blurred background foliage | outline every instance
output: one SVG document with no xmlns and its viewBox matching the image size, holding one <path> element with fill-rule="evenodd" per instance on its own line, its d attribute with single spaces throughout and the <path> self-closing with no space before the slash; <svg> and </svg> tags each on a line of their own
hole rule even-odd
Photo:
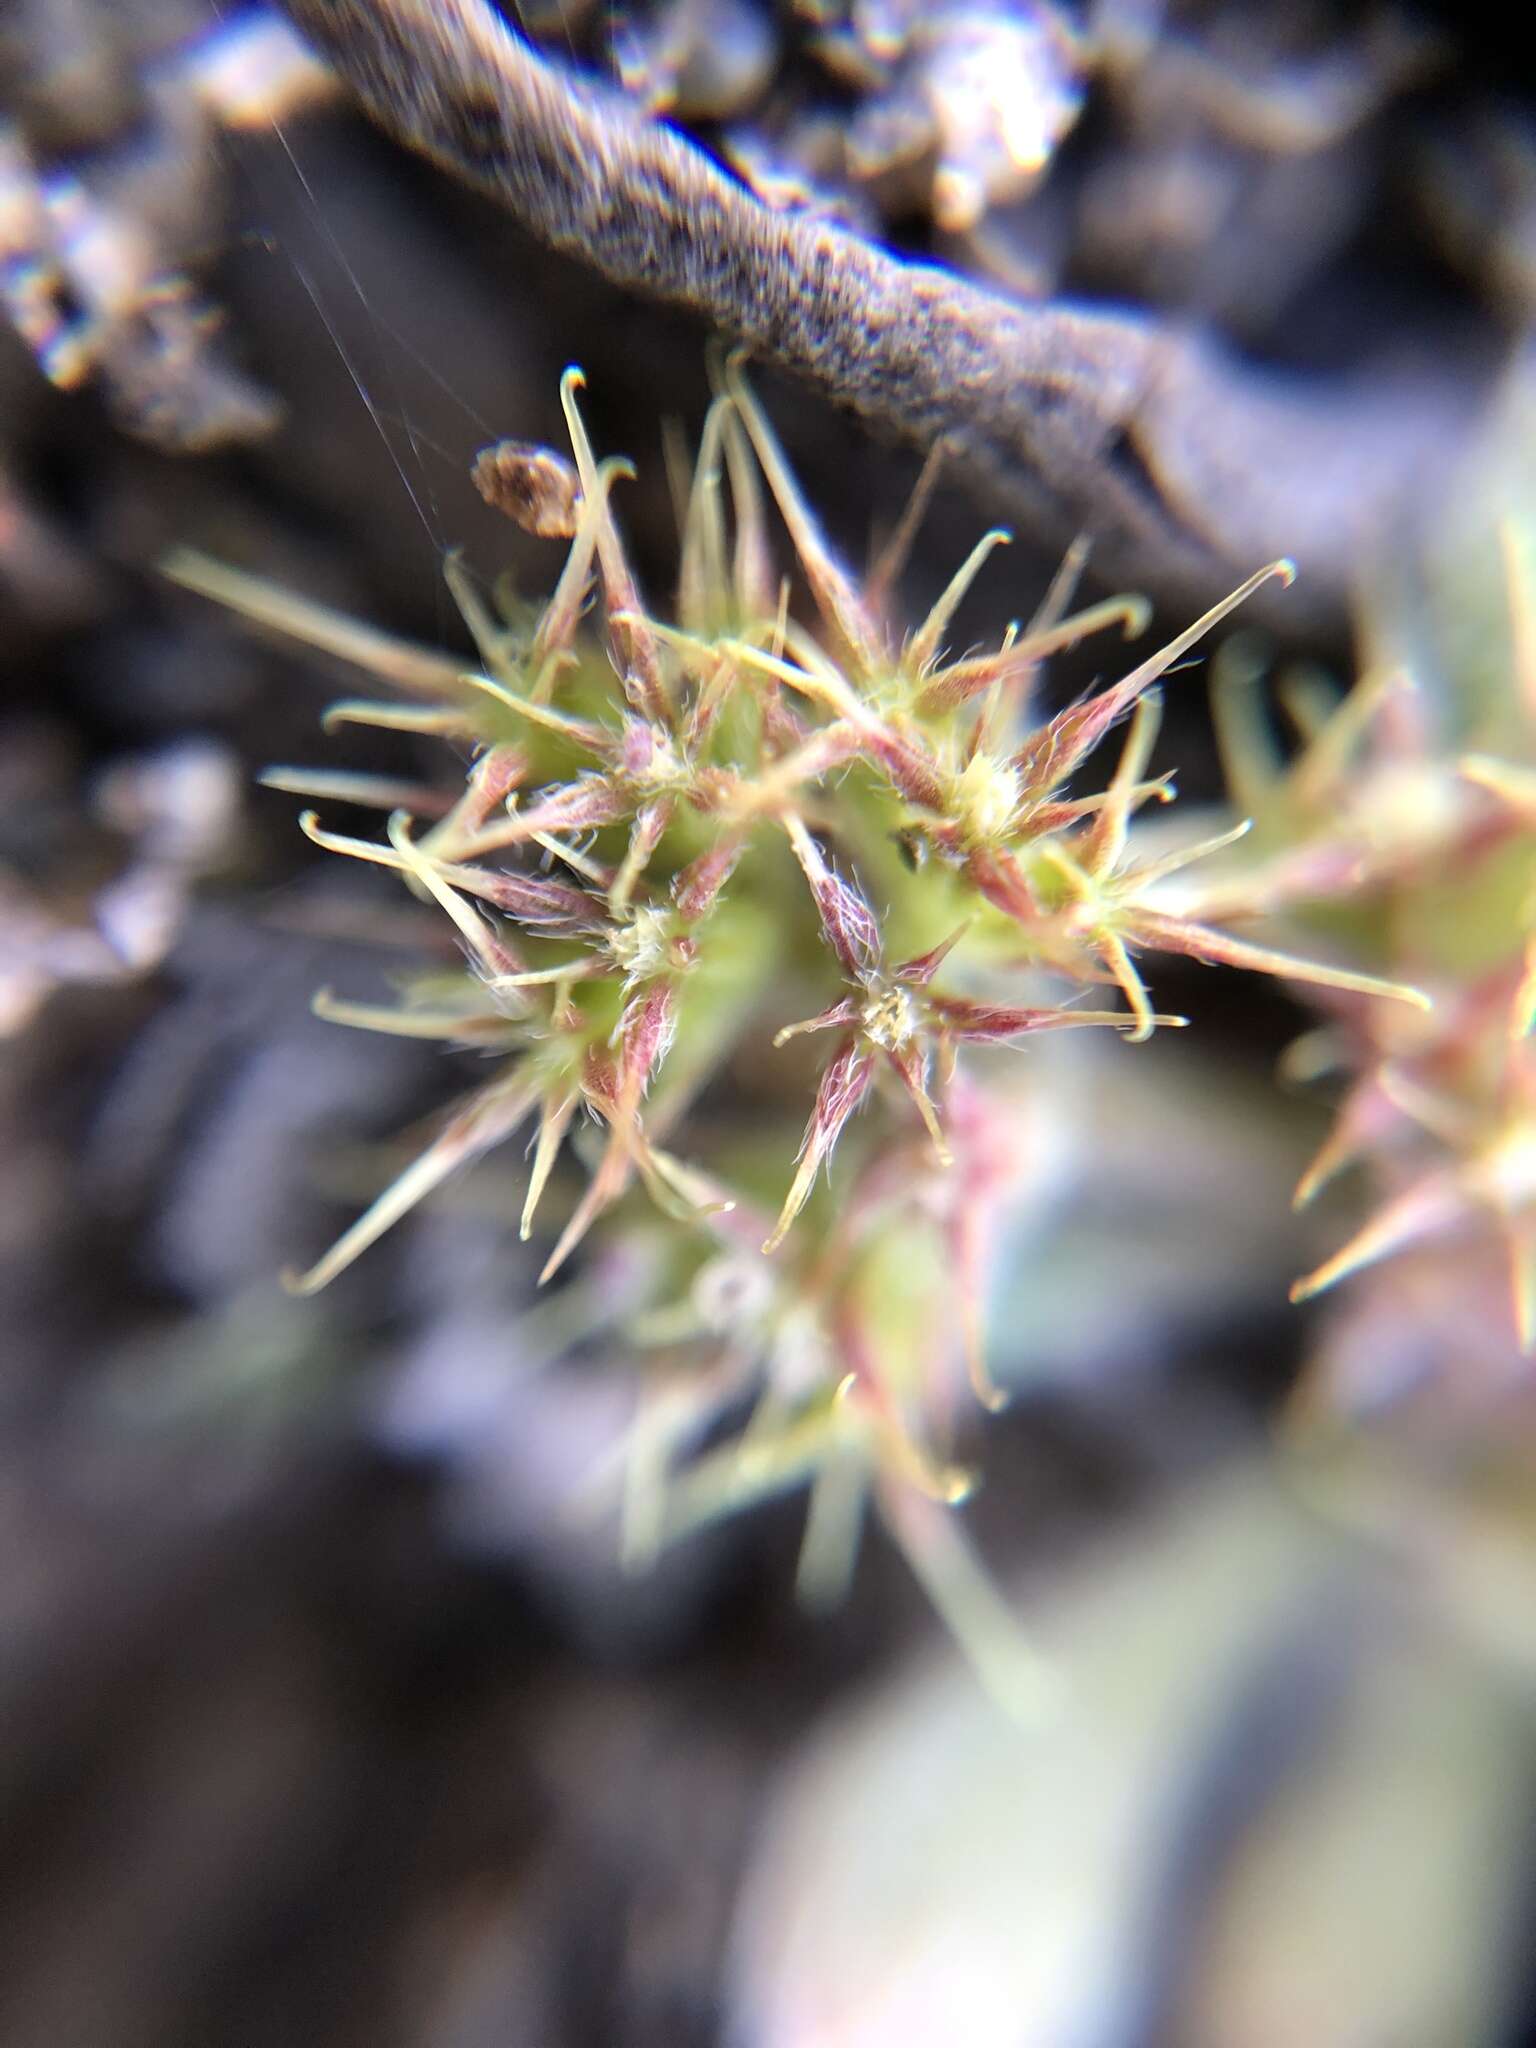
<svg viewBox="0 0 1536 2048">
<path fill-rule="evenodd" d="M 319 757 L 314 724 L 344 672 L 247 633 L 156 574 L 187 541 L 423 642 L 470 646 L 441 578 L 445 551 L 537 598 L 549 555 L 479 502 L 469 462 L 497 434 L 558 442 L 558 371 L 583 363 L 595 440 L 637 460 L 622 516 L 648 590 L 676 574 L 666 423 L 695 435 L 708 397 L 701 331 L 613 293 L 369 130 L 271 15 L 187 0 L 15 0 L 0 22 L 0 922 L 0 2037 L 23 2045 L 815 2043 L 1427 2047 L 1536 2039 L 1528 1922 L 1536 1829 L 1536 1402 L 1510 1295 L 1531 1200 L 1525 956 L 1536 739 L 1536 514 L 1528 334 L 1536 288 L 1536 127 L 1514 40 L 1475 42 L 1452 11 L 1119 0 L 1095 8 L 748 0 L 524 7 L 531 33 L 682 122 L 778 202 L 809 205 L 1018 293 L 1088 293 L 1214 329 L 1251 361 L 1318 376 L 1381 361 L 1474 376 L 1495 394 L 1415 542 L 1366 565 L 1352 630 L 1288 640 L 1278 612 L 1212 661 L 1171 688 L 1160 755 L 1191 804 L 1254 810 L 1233 883 L 1272 871 L 1288 917 L 1350 938 L 1438 995 L 1432 1037 L 1392 1037 L 1368 1006 L 1306 1012 L 1271 986 L 1162 961 L 1157 997 L 1198 1024 L 1135 1055 L 1074 1039 L 1016 1063 L 1031 1177 L 996 1275 L 997 1367 L 1016 1399 L 970 1446 L 986 1480 L 966 1519 L 1060 1693 L 1026 1726 L 1001 1715 L 878 1542 L 832 1616 L 794 1607 L 795 1505 L 708 1527 L 637 1579 L 573 1498 L 631 1418 L 631 1364 L 534 1299 L 518 1160 L 495 1157 L 314 1301 L 278 1289 L 397 1162 L 400 1131 L 443 1099 L 442 1055 L 312 1019 L 313 988 L 371 989 L 418 930 L 376 878 L 314 857 L 260 768 Z M 917 466 L 767 377 L 763 393 L 811 498 L 854 560 L 890 530 Z M 919 617 L 978 531 L 962 478 L 944 480 L 907 581 Z M 1033 605 L 1056 563 L 1021 535 L 961 621 L 978 642 Z M 1302 1309 L 1288 1283 L 1407 1202 L 1404 1248 Z M 1301 1216 L 1289 1194 L 1345 1102 L 1360 1158 Z M 1333 755 L 1318 730 L 1357 677 L 1381 699 Z M 1286 860 L 1350 866 L 1347 906 L 1296 883 Z M 1051 677 L 1052 706 L 1097 674 L 1098 649 Z M 402 754 L 376 735 L 347 764 L 400 773 Z"/>
</svg>

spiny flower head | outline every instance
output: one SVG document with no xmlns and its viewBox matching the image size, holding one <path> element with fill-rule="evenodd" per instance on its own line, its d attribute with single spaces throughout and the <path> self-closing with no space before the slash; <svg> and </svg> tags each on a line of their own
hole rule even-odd
<svg viewBox="0 0 1536 2048">
<path fill-rule="evenodd" d="M 1324 991 L 1328 1022 L 1298 1045 L 1288 1064 L 1298 1078 L 1342 1073 L 1346 1086 L 1331 1130 L 1297 1186 L 1297 1206 L 1309 1204 L 1347 1168 L 1369 1167 L 1380 1205 L 1335 1253 L 1294 1285 L 1293 1299 L 1307 1299 L 1384 1260 L 1490 1238 L 1501 1245 L 1510 1277 L 1511 1331 L 1521 1352 L 1536 1350 L 1536 906 L 1536 604 L 1520 534 L 1506 521 L 1502 539 L 1514 684 L 1493 709 L 1505 753 L 1458 753 L 1458 734 L 1406 668 L 1377 666 L 1341 698 L 1312 676 L 1295 677 L 1281 696 L 1302 740 L 1292 760 L 1281 763 L 1259 715 L 1256 672 L 1238 651 L 1217 666 L 1216 703 L 1232 791 L 1256 821 L 1242 854 L 1204 885 L 1203 911 L 1229 917 L 1243 903 L 1291 911 L 1298 923 L 1345 922 L 1368 957 L 1435 989 L 1436 1004 L 1427 1015 L 1363 992 Z M 1459 1270 L 1454 1258 L 1435 1267 L 1444 1280 Z"/>
<path fill-rule="evenodd" d="M 891 626 L 892 591 L 923 494 L 863 588 L 828 547 L 751 392 L 733 365 L 709 413 L 684 503 L 677 614 L 663 622 L 643 604 L 609 502 L 627 464 L 595 458 L 578 409 L 579 372 L 561 382 L 573 459 L 512 442 L 481 455 L 476 483 L 531 531 L 567 541 L 566 561 L 541 612 L 512 623 L 491 613 L 461 562 L 448 572 L 481 658 L 477 667 L 400 643 L 187 553 L 170 565 L 178 579 L 368 669 L 405 698 L 345 700 L 326 725 L 372 724 L 474 751 L 462 789 L 348 773 L 273 770 L 274 786 L 385 813 L 379 837 L 344 836 L 307 811 L 303 828 L 326 849 L 389 869 L 453 922 L 466 962 L 459 979 L 425 981 L 393 1011 L 322 996 L 316 1006 L 335 1021 L 477 1048 L 499 1060 L 422 1155 L 294 1286 L 323 1287 L 461 1164 L 524 1131 L 533 1134 L 523 1236 L 548 1206 L 561 1212 L 542 1277 L 555 1274 L 593 1228 L 646 1229 L 626 1200 L 637 1183 L 666 1220 L 695 1300 L 706 1271 L 736 1276 L 715 1300 L 715 1372 L 700 1371 L 663 1465 L 685 1462 L 701 1418 L 757 1376 L 763 1407 L 742 1444 L 678 1479 L 683 1498 L 723 1505 L 794 1474 L 882 1499 L 898 1531 L 916 1526 L 902 1500 L 963 1492 L 945 1450 L 954 1359 L 989 1400 L 980 1309 L 987 1245 L 1021 1165 L 988 1134 L 1009 1127 L 1009 1093 L 989 1090 L 978 1049 L 1095 1025 L 1143 1039 L 1160 1023 L 1135 958 L 1160 949 L 1411 1002 L 1414 990 L 1266 948 L 1167 902 L 1161 892 L 1210 846 L 1155 857 L 1138 846 L 1136 813 L 1173 793 L 1167 776 L 1148 776 L 1162 676 L 1260 583 L 1292 572 L 1273 563 L 1118 682 L 1038 721 L 1031 698 L 1047 657 L 1099 631 L 1143 629 L 1145 606 L 1122 598 L 1069 612 L 1083 551 L 1075 551 L 1030 621 L 990 653 L 951 656 L 945 640 L 964 592 L 1007 535 L 986 534 L 913 633 Z M 751 1063 L 758 1079 L 804 1034 L 829 1037 L 798 1153 L 780 1116 L 722 1143 L 697 1111 L 706 1085 Z M 849 1178 L 808 1239 L 792 1228 L 862 1110 Z M 815 619 L 801 617 L 775 567 L 768 501 L 785 526 Z M 1097 792 L 1071 786 L 1113 728 L 1130 719 L 1120 764 Z M 1105 987 L 1124 991 L 1126 1009 L 1080 1002 Z M 677 1337 L 688 1321 L 658 1302 L 659 1328 Z M 574 1150 L 587 1170 L 574 1185 L 561 1164 Z"/>
</svg>

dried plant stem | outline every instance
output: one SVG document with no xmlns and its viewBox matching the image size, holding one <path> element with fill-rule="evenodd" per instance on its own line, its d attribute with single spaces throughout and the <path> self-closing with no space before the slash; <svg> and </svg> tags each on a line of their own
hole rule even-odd
<svg viewBox="0 0 1536 2048">
<path fill-rule="evenodd" d="M 794 370 L 875 425 L 925 447 L 949 443 L 955 473 L 988 489 L 1034 532 L 1054 541 L 1091 533 L 1107 573 L 1183 595 L 1230 583 L 1232 571 L 1285 551 L 1299 561 L 1314 601 L 1342 592 L 1362 541 L 1389 518 L 1447 444 L 1450 421 L 1463 407 L 1441 390 L 1313 393 L 1238 370 L 1191 336 L 1130 316 L 1010 302 L 934 267 L 909 264 L 820 218 L 771 210 L 680 135 L 593 82 L 574 79 L 542 60 L 484 0 L 280 0 L 391 132 L 507 206 L 529 230 L 629 290 L 690 308 L 767 360 Z"/>
</svg>

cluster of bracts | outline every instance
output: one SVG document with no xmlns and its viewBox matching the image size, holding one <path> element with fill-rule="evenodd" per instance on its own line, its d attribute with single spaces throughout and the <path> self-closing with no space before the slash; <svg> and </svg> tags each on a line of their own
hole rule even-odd
<svg viewBox="0 0 1536 2048">
<path fill-rule="evenodd" d="M 1082 554 L 1075 550 L 1032 618 L 993 651 L 953 657 L 945 644 L 958 603 L 1005 533 L 986 534 L 914 633 L 891 628 L 891 594 L 922 512 L 923 488 L 867 579 L 855 582 L 827 545 L 752 394 L 735 367 L 726 370 L 679 506 L 683 538 L 675 624 L 645 610 L 609 505 L 624 463 L 594 457 L 577 407 L 578 371 L 561 386 L 574 459 L 509 441 L 481 455 L 476 483 L 529 531 L 569 542 L 565 566 L 543 611 L 510 622 L 492 612 L 459 564 L 449 571 L 482 660 L 473 673 L 187 556 L 180 578 L 369 668 L 409 699 L 337 704 L 327 718 L 442 736 L 474 759 L 460 792 L 361 775 L 274 770 L 277 786 L 387 812 L 383 838 L 346 837 L 303 819 L 319 845 L 391 868 L 454 921 L 467 967 L 421 978 L 395 1010 L 318 997 L 323 1015 L 502 1056 L 433 1142 L 295 1286 L 320 1289 L 456 1168 L 520 1132 L 532 1133 L 522 1236 L 547 1202 L 562 1209 L 541 1275 L 547 1281 L 602 1219 L 603 1238 L 664 1228 L 649 1316 L 656 1343 L 692 1360 L 646 1444 L 670 1505 L 640 1515 L 656 1534 L 798 1478 L 814 1483 L 806 1583 L 836 1580 L 861 1501 L 873 1489 L 932 1584 L 949 1537 L 912 1521 L 966 1491 L 946 1449 L 958 1364 L 990 1403 L 982 1309 L 989 1243 L 1021 1174 L 1009 1083 L 975 1050 L 1096 1025 L 1142 1041 L 1160 1025 L 1137 960 L 1164 951 L 1318 985 L 1335 1005 L 1359 1078 L 1308 1188 L 1396 1121 L 1434 1127 L 1436 1046 L 1462 1023 L 1407 983 L 1275 950 L 1240 930 L 1278 912 L 1383 887 L 1426 856 L 1424 831 L 1496 841 L 1536 809 L 1516 771 L 1465 763 L 1456 806 L 1394 837 L 1387 802 L 1404 777 L 1400 677 L 1368 678 L 1288 765 L 1262 762 L 1241 676 L 1228 675 L 1217 702 L 1237 795 L 1260 819 L 1194 842 L 1147 829 L 1137 812 L 1172 799 L 1170 777 L 1150 773 L 1161 677 L 1262 582 L 1291 572 L 1274 562 L 1120 680 L 1042 719 L 1032 705 L 1043 662 L 1095 632 L 1144 630 L 1145 606 L 1123 598 L 1069 611 Z M 1477 1204 L 1520 1208 L 1536 1149 L 1522 1103 L 1485 1144 L 1411 1186 L 1302 1293 Z M 735 1128 L 723 1143 L 697 1114 L 707 1084 L 750 1071 L 758 1101 L 777 1049 L 812 1033 L 827 1045 L 803 1135 Z M 750 1387 L 759 1405 L 740 1443 L 693 1458 L 701 1428 Z M 776 564 L 772 502 L 815 617 L 807 624 Z M 1118 725 L 1126 736 L 1104 785 L 1083 793 L 1078 773 Z M 869 1106 L 833 1200 L 817 1183 L 858 1111 Z M 1523 966 L 1507 996 L 1518 1022 L 1498 1043 L 1523 1050 L 1532 983 Z M 801 988 L 824 996 L 814 1015 L 784 1022 L 783 1002 Z M 1530 1333 L 1532 1287 L 1521 1277 L 1522 1331 Z M 821 1204 L 816 1228 L 792 1229 L 808 1202 Z M 585 1182 L 565 1179 L 568 1153 L 586 1160 Z"/>
</svg>

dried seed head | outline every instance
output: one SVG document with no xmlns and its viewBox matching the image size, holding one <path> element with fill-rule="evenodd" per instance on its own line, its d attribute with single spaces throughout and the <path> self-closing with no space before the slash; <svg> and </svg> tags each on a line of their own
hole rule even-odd
<svg viewBox="0 0 1536 2048">
<path fill-rule="evenodd" d="M 547 447 L 506 438 L 479 451 L 472 466 L 472 480 L 486 502 L 513 520 L 521 529 L 537 537 L 571 539 L 575 534 L 581 495 L 577 475 L 572 465 Z"/>
</svg>

